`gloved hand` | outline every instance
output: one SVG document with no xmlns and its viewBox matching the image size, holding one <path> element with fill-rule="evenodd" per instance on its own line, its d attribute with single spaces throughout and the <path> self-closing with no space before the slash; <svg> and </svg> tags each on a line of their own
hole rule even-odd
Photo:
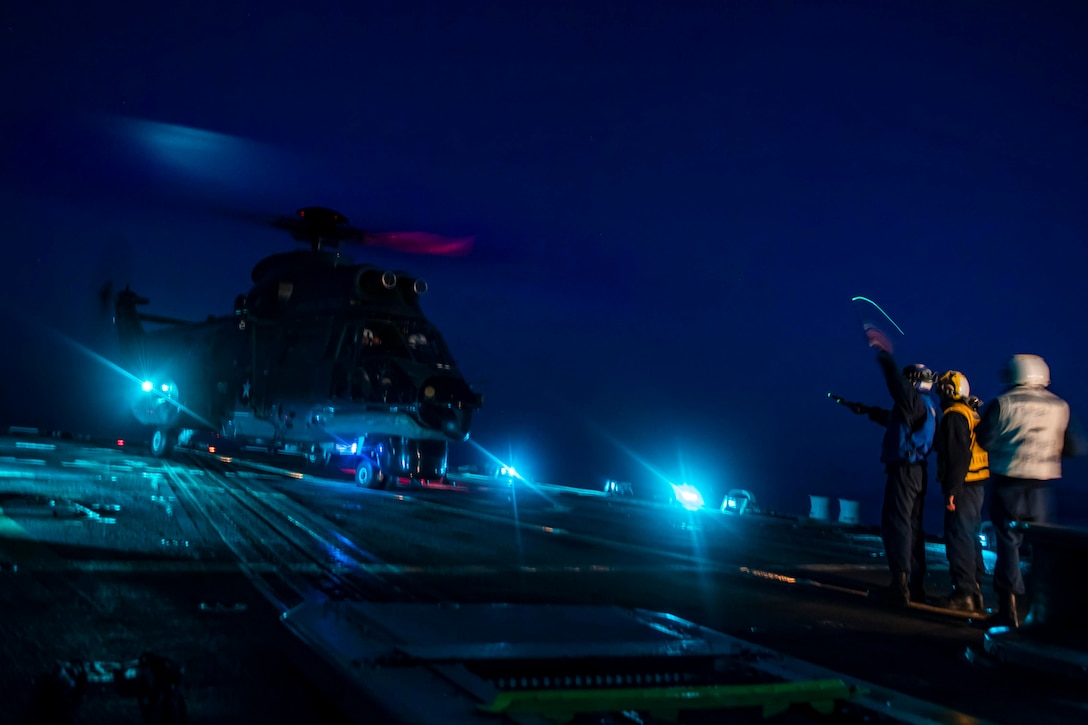
<svg viewBox="0 0 1088 725">
<path fill-rule="evenodd" d="M 870 347 L 892 355 L 893 347 L 891 341 L 883 331 L 874 326 L 866 326 L 865 332 L 867 343 Z"/>
</svg>

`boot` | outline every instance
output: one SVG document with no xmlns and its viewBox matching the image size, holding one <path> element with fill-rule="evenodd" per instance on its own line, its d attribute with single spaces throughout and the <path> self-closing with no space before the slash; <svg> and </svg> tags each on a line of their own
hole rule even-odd
<svg viewBox="0 0 1088 725">
<path fill-rule="evenodd" d="M 974 592 L 972 593 L 973 607 L 973 611 L 980 612 L 985 612 L 985 601 L 981 589 L 980 584 L 976 583 L 974 587 Z"/>
<path fill-rule="evenodd" d="M 911 580 L 909 584 L 909 601 L 914 603 L 925 604 L 927 603 L 927 599 L 923 583 L 920 578 L 917 580 Z"/>
<path fill-rule="evenodd" d="M 1017 607 L 1017 596 L 1010 592 L 1003 591 L 999 593 L 999 610 L 991 626 L 1004 626 L 1014 629 L 1018 629 L 1021 623 Z"/>
<path fill-rule="evenodd" d="M 982 611 L 982 600 L 981 593 L 977 586 L 970 588 L 954 587 L 952 593 L 942 600 L 942 606 L 951 609 L 968 612 L 977 612 Z"/>
<path fill-rule="evenodd" d="M 904 572 L 900 572 L 892 575 L 891 581 L 886 589 L 870 590 L 870 597 L 882 604 L 905 607 L 909 606 L 910 600 L 910 595 L 908 579 L 908 575 Z"/>
</svg>

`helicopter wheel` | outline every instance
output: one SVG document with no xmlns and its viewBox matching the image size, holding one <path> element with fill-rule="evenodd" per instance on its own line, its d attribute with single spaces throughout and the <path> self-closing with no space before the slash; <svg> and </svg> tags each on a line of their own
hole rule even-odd
<svg viewBox="0 0 1088 725">
<path fill-rule="evenodd" d="M 355 478 L 356 485 L 360 487 L 372 489 L 381 487 L 381 478 L 379 473 L 373 463 L 368 459 L 364 457 L 359 459 L 356 467 Z"/>
<path fill-rule="evenodd" d="M 152 436 L 151 443 L 151 452 L 154 457 L 159 458 L 167 457 L 172 451 L 174 447 L 174 443 L 171 431 L 163 428 L 156 428 Z"/>
</svg>

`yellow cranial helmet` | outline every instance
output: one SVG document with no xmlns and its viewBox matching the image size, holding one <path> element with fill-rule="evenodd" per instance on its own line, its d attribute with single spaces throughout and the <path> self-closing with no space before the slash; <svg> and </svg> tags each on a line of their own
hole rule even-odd
<svg viewBox="0 0 1088 725">
<path fill-rule="evenodd" d="M 969 382 L 965 375 L 961 372 L 952 370 L 942 373 L 938 379 L 938 390 L 941 396 L 947 399 L 954 400 L 966 400 L 970 395 L 970 387 Z"/>
</svg>

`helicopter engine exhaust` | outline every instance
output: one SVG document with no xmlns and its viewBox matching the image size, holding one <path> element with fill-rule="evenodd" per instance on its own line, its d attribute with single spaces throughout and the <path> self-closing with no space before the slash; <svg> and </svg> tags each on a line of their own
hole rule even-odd
<svg viewBox="0 0 1088 725">
<path fill-rule="evenodd" d="M 364 267 L 355 274 L 353 286 L 356 295 L 363 297 L 376 293 L 383 289 L 389 289 L 382 282 L 382 278 L 385 273 L 379 269 Z"/>
<path fill-rule="evenodd" d="M 352 284 L 356 295 L 363 297 L 370 295 L 392 292 L 397 289 L 407 299 L 411 299 L 413 295 L 417 297 L 427 291 L 429 287 L 425 280 L 415 278 L 390 270 L 382 270 L 374 268 L 363 268 L 356 273 Z"/>
</svg>

